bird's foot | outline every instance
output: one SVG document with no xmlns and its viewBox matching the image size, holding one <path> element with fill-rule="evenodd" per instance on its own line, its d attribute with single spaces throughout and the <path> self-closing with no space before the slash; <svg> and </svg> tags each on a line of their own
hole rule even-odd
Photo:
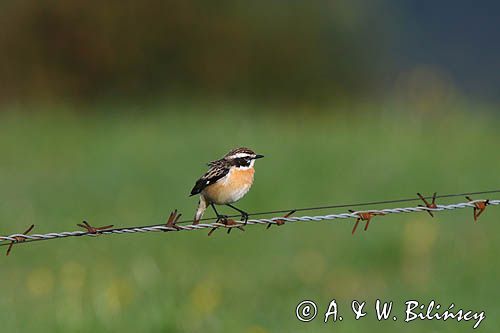
<svg viewBox="0 0 500 333">
<path fill-rule="evenodd" d="M 217 215 L 217 218 L 216 223 L 220 222 L 224 224 L 226 223 L 224 222 L 228 220 L 228 216 L 226 215 Z"/>
<path fill-rule="evenodd" d="M 249 214 L 245 212 L 243 212 L 241 216 L 241 219 L 244 223 L 244 225 L 247 225 L 248 220 L 249 216 Z"/>
</svg>

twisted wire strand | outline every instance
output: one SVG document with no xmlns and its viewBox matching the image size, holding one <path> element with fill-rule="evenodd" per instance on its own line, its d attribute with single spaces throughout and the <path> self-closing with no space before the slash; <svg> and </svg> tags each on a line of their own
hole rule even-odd
<svg viewBox="0 0 500 333">
<path fill-rule="evenodd" d="M 27 243 L 35 241 L 47 240 L 71 237 L 122 234 L 157 232 L 184 231 L 219 228 L 232 228 L 244 226 L 244 221 L 238 221 L 236 224 L 228 225 L 221 223 L 203 223 L 195 225 L 176 225 L 176 228 L 164 225 L 159 225 L 136 227 L 130 227 L 102 230 L 97 234 L 92 233 L 85 231 L 75 231 L 41 234 L 33 234 L 29 235 L 19 234 L 14 234 L 7 236 L 0 236 L 0 246 L 9 245 L 10 242 L 21 243 Z M 291 222 L 316 222 L 320 221 L 341 219 L 358 218 L 360 213 L 373 213 L 383 215 L 389 214 L 412 213 L 428 211 L 434 212 L 476 207 L 475 203 L 483 202 L 486 200 L 475 200 L 459 203 L 443 205 L 437 205 L 437 208 L 430 208 L 423 206 L 395 208 L 388 208 L 377 210 L 367 210 L 336 214 L 310 216 L 288 217 L 278 217 L 255 219 L 249 219 L 245 225 L 270 224 L 278 224 L 282 221 Z M 500 205 L 500 200 L 489 200 L 488 204 L 493 206 Z"/>
<path fill-rule="evenodd" d="M 367 202 L 346 204 L 328 205 L 320 206 L 278 210 L 249 213 L 248 216 L 258 216 L 274 214 L 287 213 L 291 211 L 298 212 L 321 210 L 329 209 L 346 208 L 370 206 L 385 204 L 422 201 L 419 197 L 415 197 L 411 198 L 397 199 Z M 444 198 L 461 197 L 472 195 L 478 195 L 487 194 L 500 193 L 500 189 L 493 190 L 472 192 L 460 193 L 437 195 L 436 199 Z M 192 223 L 192 219 L 188 220 L 177 221 L 177 225 L 181 224 Z M 214 220 L 214 217 L 201 218 L 200 221 L 205 221 Z M 233 215 L 229 215 L 226 217 L 231 218 L 239 217 L 242 215 L 237 214 Z M 432 199 L 434 196 L 422 196 L 426 199 Z M 153 227 L 157 225 L 148 225 L 147 227 Z"/>
</svg>

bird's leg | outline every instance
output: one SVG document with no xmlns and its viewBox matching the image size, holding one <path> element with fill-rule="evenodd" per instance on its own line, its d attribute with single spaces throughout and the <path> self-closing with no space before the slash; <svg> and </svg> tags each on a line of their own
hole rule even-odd
<svg viewBox="0 0 500 333">
<path fill-rule="evenodd" d="M 245 226 L 246 225 L 248 220 L 249 214 L 242 210 L 230 204 L 225 204 L 228 206 L 232 208 L 240 213 L 241 213 L 241 217 L 244 222 Z"/>
<path fill-rule="evenodd" d="M 222 221 L 222 223 L 225 223 L 227 221 L 228 217 L 227 215 L 220 215 L 216 209 L 213 203 L 212 202 L 211 206 L 213 209 L 217 217 L 216 223 L 220 221 Z"/>
<path fill-rule="evenodd" d="M 214 211 L 217 217 L 216 223 L 220 221 L 220 220 L 227 221 L 227 216 L 223 216 L 218 213 L 213 203 L 210 205 Z M 218 227 L 215 227 L 211 229 L 211 230 L 208 234 L 209 237 Z"/>
<path fill-rule="evenodd" d="M 217 211 L 213 203 L 211 205 L 214 211 L 217 216 L 217 220 L 216 223 L 220 221 L 227 226 L 231 226 L 239 224 L 237 223 L 231 219 L 230 218 L 229 220 L 227 215 L 220 215 Z M 208 235 L 210 236 L 218 227 L 214 227 L 209 233 Z M 243 231 L 245 231 L 242 226 L 235 226 L 239 229 Z M 233 227 L 229 228 L 228 229 L 228 234 L 229 234 L 232 228 Z"/>
</svg>

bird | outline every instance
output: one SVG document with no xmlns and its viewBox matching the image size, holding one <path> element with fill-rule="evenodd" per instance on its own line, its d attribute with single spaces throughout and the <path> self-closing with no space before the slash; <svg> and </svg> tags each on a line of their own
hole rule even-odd
<svg viewBox="0 0 500 333">
<path fill-rule="evenodd" d="M 193 224 L 198 224 L 208 206 L 211 206 L 217 217 L 217 222 L 222 221 L 227 221 L 227 216 L 219 214 L 214 205 L 225 205 L 237 211 L 241 214 L 242 220 L 246 223 L 248 219 L 248 213 L 232 205 L 246 195 L 252 186 L 254 179 L 254 164 L 256 159 L 262 158 L 265 156 L 255 153 L 252 149 L 241 147 L 230 151 L 220 159 L 212 161 L 208 163 L 209 168 L 207 172 L 197 180 L 191 191 L 190 196 L 199 195 L 199 203 L 195 215 Z"/>
</svg>

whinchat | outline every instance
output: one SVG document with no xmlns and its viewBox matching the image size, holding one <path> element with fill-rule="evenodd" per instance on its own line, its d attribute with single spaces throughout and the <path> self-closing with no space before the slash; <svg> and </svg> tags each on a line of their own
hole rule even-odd
<svg viewBox="0 0 500 333">
<path fill-rule="evenodd" d="M 254 166 L 255 160 L 264 157 L 247 148 L 241 148 L 233 149 L 222 158 L 208 163 L 209 169 L 201 178 L 197 180 L 195 185 L 191 191 L 191 196 L 200 194 L 199 203 L 194 219 L 194 224 L 198 224 L 209 204 L 217 216 L 217 221 L 226 219 L 228 217 L 219 214 L 214 205 L 227 205 L 240 213 L 245 223 L 248 219 L 248 214 L 244 211 L 231 205 L 233 203 L 241 199 L 250 189 L 253 183 L 254 177 Z"/>
</svg>

